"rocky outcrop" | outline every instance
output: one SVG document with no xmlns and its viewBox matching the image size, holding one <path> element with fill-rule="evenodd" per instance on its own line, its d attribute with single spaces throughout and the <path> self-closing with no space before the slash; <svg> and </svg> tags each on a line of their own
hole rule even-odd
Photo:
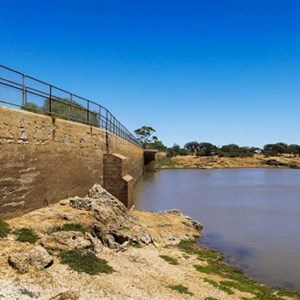
<svg viewBox="0 0 300 300">
<path fill-rule="evenodd" d="M 12 253 L 10 255 L 8 259 L 9 264 L 13 267 L 17 269 L 21 273 L 27 273 L 32 266 L 36 270 L 41 270 L 45 268 L 50 267 L 53 263 L 53 259 L 48 253 L 46 249 L 40 246 L 35 246 L 29 245 L 24 247 L 18 248 Z"/>
<path fill-rule="evenodd" d="M 88 211 L 95 221 L 91 229 L 91 235 L 95 238 L 99 239 L 104 246 L 114 249 L 120 250 L 125 249 L 128 244 L 152 244 L 173 245 L 180 242 L 183 239 L 193 238 L 195 234 L 195 230 L 198 232 L 203 226 L 198 222 L 187 216 L 182 215 L 179 210 L 166 211 L 156 214 L 152 213 L 152 220 L 154 215 L 161 224 L 157 224 L 157 228 L 162 228 L 168 218 L 181 220 L 185 232 L 184 236 L 180 230 L 174 230 L 173 220 L 170 220 L 170 226 L 164 228 L 159 236 L 152 237 L 151 232 L 151 226 L 144 224 L 137 214 L 128 209 L 116 198 L 105 190 L 100 185 L 96 184 L 89 190 L 88 195 L 84 198 L 77 197 L 70 199 L 69 205 L 74 208 Z M 194 234 L 193 236 L 186 235 L 186 229 L 188 226 Z"/>
<path fill-rule="evenodd" d="M 20 228 L 29 228 L 38 234 L 39 238 L 36 244 L 20 243 L 12 233 L 0 241 L 0 299 L 3 294 L 4 299 L 29 299 L 30 295 L 39 295 L 39 299 L 52 300 L 99 299 L 159 299 L 155 296 L 160 295 L 160 289 L 176 280 L 178 276 L 174 272 L 175 270 L 160 258 L 159 253 L 175 255 L 179 260 L 182 256 L 179 250 L 163 247 L 177 244 L 182 240 L 188 240 L 198 236 L 202 225 L 176 210 L 154 213 L 128 209 L 117 199 L 99 185 L 95 185 L 89 191 L 86 197 L 74 197 L 32 212 L 17 218 L 7 220 L 13 232 Z M 97 257 L 108 262 L 115 271 L 113 274 L 100 274 L 93 276 L 73 270 L 61 261 L 62 254 L 68 254 L 64 251 L 86 249 Z M 167 299 L 175 299 L 166 287 Z M 149 281 L 153 281 L 153 289 L 147 286 Z M 161 285 L 162 278 L 167 281 Z M 170 276 L 174 276 L 174 280 L 169 280 Z M 128 289 L 133 289 L 133 295 Z M 8 263 L 13 267 L 9 268 Z M 134 245 L 139 247 L 130 247 Z"/>
</svg>

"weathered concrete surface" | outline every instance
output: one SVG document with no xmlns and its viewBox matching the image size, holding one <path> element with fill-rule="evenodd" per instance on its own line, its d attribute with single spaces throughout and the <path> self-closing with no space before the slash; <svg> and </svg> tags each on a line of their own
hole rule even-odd
<svg viewBox="0 0 300 300">
<path fill-rule="evenodd" d="M 81 124 L 51 117 L 3 107 L 0 106 L 0 217 L 17 215 L 52 203 L 60 199 L 76 195 L 84 196 L 87 189 L 96 182 L 103 183 L 103 154 L 107 152 L 106 141 L 106 134 L 104 130 Z M 129 175 L 133 176 L 133 184 L 139 179 L 143 171 L 143 150 L 136 146 L 114 135 L 108 134 L 108 152 L 113 153 L 118 153 L 127 157 L 126 166 Z"/>
</svg>

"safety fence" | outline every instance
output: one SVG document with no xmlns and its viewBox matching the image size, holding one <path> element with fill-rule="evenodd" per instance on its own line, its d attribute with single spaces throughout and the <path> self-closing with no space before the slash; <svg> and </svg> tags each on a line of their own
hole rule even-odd
<svg viewBox="0 0 300 300">
<path fill-rule="evenodd" d="M 22 73 L 2 65 L 0 65 L 0 102 L 10 107 L 16 107 L 28 111 L 57 117 L 89 125 L 103 129 L 120 137 L 142 148 L 141 144 L 133 134 L 113 116 L 109 110 L 95 102 L 79 96 L 75 94 Z"/>
</svg>

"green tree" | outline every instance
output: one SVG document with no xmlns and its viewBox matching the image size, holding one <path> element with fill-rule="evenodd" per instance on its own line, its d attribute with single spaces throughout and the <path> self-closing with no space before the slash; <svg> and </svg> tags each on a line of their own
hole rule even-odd
<svg viewBox="0 0 300 300">
<path fill-rule="evenodd" d="M 198 154 L 203 154 L 198 156 L 210 156 L 215 155 L 218 148 L 214 145 L 210 143 L 206 142 L 203 142 L 198 145 Z"/>
<path fill-rule="evenodd" d="M 287 149 L 287 153 L 292 154 L 300 154 L 300 145 L 295 144 L 292 144 L 288 145 Z"/>
<path fill-rule="evenodd" d="M 239 147 L 238 145 L 234 144 L 229 144 L 221 147 L 218 151 L 218 155 L 221 157 L 248 157 L 253 156 L 253 153 L 249 147 Z"/>
<path fill-rule="evenodd" d="M 189 142 L 184 145 L 184 147 L 188 152 L 190 154 L 194 154 L 192 155 L 196 154 L 197 150 L 198 150 L 199 144 L 197 141 L 191 141 L 193 142 Z"/>
<path fill-rule="evenodd" d="M 185 156 L 189 154 L 189 153 L 185 148 L 181 148 L 178 144 L 174 144 L 173 146 L 167 149 L 167 155 L 168 157 L 181 156 Z"/>
<path fill-rule="evenodd" d="M 137 137 L 137 138 L 141 143 L 144 149 L 145 149 L 147 144 L 152 142 L 154 137 L 154 143 L 156 139 L 157 140 L 159 139 L 155 136 L 151 139 L 152 134 L 155 132 L 156 132 L 156 130 L 149 126 L 142 126 L 142 127 L 135 130 L 134 131 L 134 132 Z"/>
<path fill-rule="evenodd" d="M 167 148 L 163 143 L 163 142 L 159 140 L 156 136 L 153 136 L 151 140 L 150 138 L 150 142 L 146 143 L 146 148 L 148 148 L 162 151 L 166 151 L 167 149 Z"/>
<path fill-rule="evenodd" d="M 277 143 L 275 144 L 266 144 L 263 149 L 263 153 L 268 156 L 275 156 L 280 155 L 284 153 L 288 153 L 288 145 L 284 143 Z"/>
</svg>

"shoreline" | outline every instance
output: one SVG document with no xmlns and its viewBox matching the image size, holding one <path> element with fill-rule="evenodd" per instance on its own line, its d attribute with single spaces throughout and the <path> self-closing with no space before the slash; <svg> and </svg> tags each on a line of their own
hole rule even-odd
<svg viewBox="0 0 300 300">
<path fill-rule="evenodd" d="M 216 156 L 202 157 L 193 156 L 189 155 L 190 156 L 177 156 L 170 158 L 163 158 L 156 161 L 156 167 L 158 170 L 163 169 L 202 169 L 206 170 L 213 169 L 234 169 L 249 168 L 284 169 L 300 169 L 300 157 L 279 156 L 267 157 L 263 155 L 255 155 L 252 157 L 240 158 L 220 157 Z"/>
</svg>

